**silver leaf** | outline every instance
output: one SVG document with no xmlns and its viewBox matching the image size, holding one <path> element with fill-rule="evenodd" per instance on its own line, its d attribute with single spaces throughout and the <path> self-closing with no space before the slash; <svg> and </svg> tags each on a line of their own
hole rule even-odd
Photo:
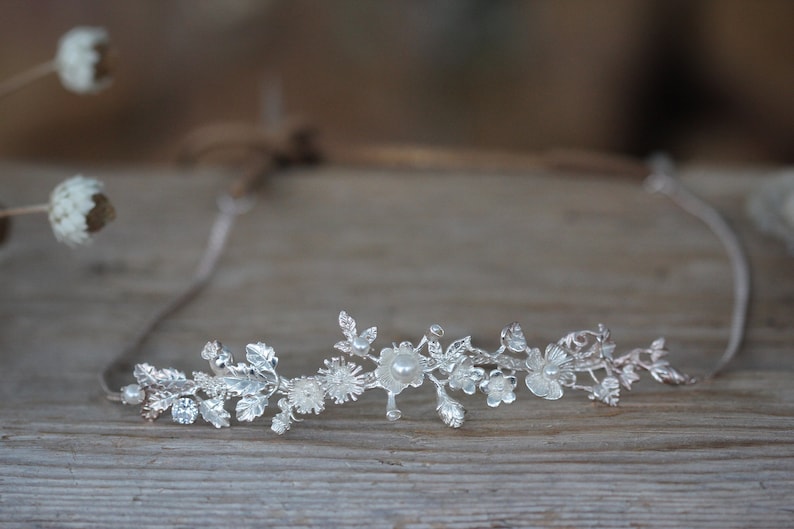
<svg viewBox="0 0 794 529">
<path fill-rule="evenodd" d="M 224 377 L 223 380 L 226 385 L 228 394 L 235 396 L 255 395 L 268 389 L 270 383 L 266 381 L 249 378 Z"/>
<path fill-rule="evenodd" d="M 680 372 L 671 366 L 669 364 L 666 360 L 660 360 L 653 364 L 649 370 L 653 378 L 658 382 L 674 385 L 678 385 L 691 383 L 694 379 Z"/>
<path fill-rule="evenodd" d="M 230 413 L 224 409 L 224 400 L 220 396 L 212 399 L 202 401 L 199 405 L 199 410 L 203 418 L 208 422 L 214 425 L 216 428 L 229 427 Z"/>
<path fill-rule="evenodd" d="M 274 349 L 261 342 L 246 345 L 246 358 L 251 365 L 258 371 L 262 373 L 274 373 L 279 360 L 275 355 Z"/>
<path fill-rule="evenodd" d="M 146 363 L 135 365 L 134 371 L 134 375 L 139 385 L 143 387 L 158 386 L 165 388 L 182 385 L 186 382 L 186 377 L 184 373 L 174 369 L 168 368 L 160 370 Z"/>
<path fill-rule="evenodd" d="M 639 375 L 635 372 L 635 368 L 634 364 L 627 364 L 618 370 L 617 372 L 620 382 L 622 386 L 629 390 L 631 389 L 632 384 L 640 379 Z"/>
<path fill-rule="evenodd" d="M 471 349 L 471 337 L 467 336 L 451 343 L 447 349 L 445 355 L 447 357 L 456 357 Z"/>
<path fill-rule="evenodd" d="M 351 342 L 348 340 L 338 341 L 333 347 L 340 351 L 346 353 L 350 353 L 352 350 Z"/>
<path fill-rule="evenodd" d="M 526 340 L 519 322 L 513 322 L 504 328 L 501 333 L 501 343 L 511 351 L 518 353 L 525 351 L 527 344 Z"/>
<path fill-rule="evenodd" d="M 371 327 L 362 332 L 361 337 L 368 341 L 370 343 L 374 342 L 374 341 L 377 337 L 377 327 Z"/>
<path fill-rule="evenodd" d="M 268 404 L 268 397 L 261 395 L 250 395 L 244 397 L 237 402 L 236 407 L 236 418 L 240 421 L 250 422 L 259 417 L 263 414 Z"/>
<path fill-rule="evenodd" d="M 356 324 L 355 320 L 351 317 L 344 311 L 341 311 L 339 315 L 339 324 L 342 331 L 345 336 L 351 341 L 357 337 Z"/>
<path fill-rule="evenodd" d="M 141 408 L 141 414 L 145 419 L 152 420 L 156 419 L 165 411 L 170 408 L 179 396 L 178 394 L 163 390 L 158 390 L 148 394 Z"/>
<path fill-rule="evenodd" d="M 465 410 L 461 403 L 449 397 L 441 387 L 437 387 L 437 394 L 438 397 L 436 409 L 441 420 L 448 426 L 455 428 L 461 427 L 464 421 Z"/>
</svg>

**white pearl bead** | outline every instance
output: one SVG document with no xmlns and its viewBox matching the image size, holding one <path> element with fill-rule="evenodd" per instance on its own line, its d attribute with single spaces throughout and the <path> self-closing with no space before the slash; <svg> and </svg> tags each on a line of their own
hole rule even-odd
<svg viewBox="0 0 794 529">
<path fill-rule="evenodd" d="M 370 348 L 370 344 L 365 338 L 361 337 L 357 337 L 352 340 L 351 346 L 352 344 L 353 353 L 360 356 L 364 356 L 369 352 Z"/>
<path fill-rule="evenodd" d="M 121 393 L 121 399 L 124 404 L 131 405 L 136 405 L 142 403 L 145 397 L 145 391 L 136 384 L 131 384 L 122 388 Z"/>
<path fill-rule="evenodd" d="M 395 356 L 390 367 L 391 373 L 394 379 L 402 383 L 410 383 L 416 378 L 420 371 L 421 367 L 418 360 L 417 355 L 411 352 L 412 353 L 400 353 Z"/>
<path fill-rule="evenodd" d="M 545 376 L 549 378 L 553 378 L 557 376 L 559 372 L 559 370 L 557 366 L 552 364 L 548 364 L 544 367 L 543 371 Z"/>
</svg>

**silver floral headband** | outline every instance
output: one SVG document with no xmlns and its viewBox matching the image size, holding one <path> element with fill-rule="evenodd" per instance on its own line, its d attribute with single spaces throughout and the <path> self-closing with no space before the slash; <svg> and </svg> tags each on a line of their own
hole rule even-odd
<svg viewBox="0 0 794 529">
<path fill-rule="evenodd" d="M 141 416 L 153 421 L 169 410 L 174 423 L 191 424 L 200 418 L 218 428 L 230 426 L 231 416 L 226 401 L 232 401 L 237 422 L 251 422 L 262 416 L 274 400 L 279 409 L 270 422 L 272 431 L 283 435 L 301 415 L 321 413 L 329 402 L 340 404 L 355 400 L 368 389 L 384 390 L 387 396 L 386 417 L 393 421 L 402 417 L 395 398 L 409 387 L 418 387 L 429 381 L 436 388 L 436 410 L 443 423 L 456 429 L 464 424 L 464 406 L 449 393 L 484 394 L 489 407 L 515 402 L 519 375 L 524 376 L 524 384 L 533 395 L 550 400 L 561 399 L 565 389 L 583 390 L 591 400 L 617 407 L 623 390 L 629 391 L 645 370 L 658 382 L 673 385 L 692 384 L 699 380 L 675 370 L 668 361 L 664 338 L 655 339 L 649 346 L 618 354 L 609 330 L 601 324 L 597 330 L 575 331 L 546 346 L 544 351 L 528 345 L 519 323 L 512 323 L 502 328 L 499 348 L 492 353 L 475 346 L 467 336 L 442 345 L 443 328 L 432 324 L 415 345 L 407 340 L 384 347 L 375 355 L 376 326 L 359 332 L 356 321 L 343 310 L 337 318 L 344 338 L 333 347 L 348 356 L 331 356 L 314 375 L 286 378 L 277 373 L 278 358 L 273 348 L 261 342 L 246 346 L 246 362 L 235 363 L 232 353 L 218 341 L 207 342 L 200 354 L 210 365 L 210 372 L 194 372 L 191 379 L 175 368 L 158 369 L 144 362 L 134 366 L 135 383 L 123 387 L 120 392 L 109 391 L 103 375 L 102 382 L 110 398 L 131 405 L 141 405 Z M 720 360 L 706 379 L 718 373 L 737 352 L 743 337 L 750 288 L 748 263 L 734 232 L 715 209 L 688 191 L 674 177 L 667 161 L 657 159 L 645 185 L 652 191 L 665 194 L 680 206 L 707 224 L 726 246 L 734 271 L 735 302 L 729 342 Z M 205 283 L 218 259 L 235 216 L 247 208 L 244 202 L 227 198 L 219 202 L 219 213 L 196 278 L 196 286 Z M 173 305 L 160 312 L 136 344 L 163 318 L 175 310 Z M 365 372 L 364 361 L 375 367 Z"/>
</svg>

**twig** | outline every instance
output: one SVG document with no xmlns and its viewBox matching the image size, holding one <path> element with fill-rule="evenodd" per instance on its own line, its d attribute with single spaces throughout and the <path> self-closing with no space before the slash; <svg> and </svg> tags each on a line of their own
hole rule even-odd
<svg viewBox="0 0 794 529">
<path fill-rule="evenodd" d="M 56 71 L 56 66 L 54 61 L 47 61 L 0 82 L 0 99 L 8 96 L 34 82 Z"/>
</svg>

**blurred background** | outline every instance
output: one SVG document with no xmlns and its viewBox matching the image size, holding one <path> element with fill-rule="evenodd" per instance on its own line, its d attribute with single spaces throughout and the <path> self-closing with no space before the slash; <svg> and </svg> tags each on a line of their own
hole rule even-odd
<svg viewBox="0 0 794 529">
<path fill-rule="evenodd" d="M 225 121 L 262 121 L 264 87 L 271 79 L 280 79 L 287 109 L 314 122 L 327 137 L 354 142 L 387 142 L 530 151 L 556 147 L 592 148 L 642 156 L 662 148 L 685 160 L 780 164 L 794 161 L 794 2 L 786 0 L 526 0 L 139 0 L 135 2 L 100 0 L 1 0 L 0 5 L 0 77 L 4 78 L 53 57 L 59 36 L 75 25 L 102 25 L 108 29 L 118 54 L 113 88 L 90 98 L 65 92 L 54 75 L 0 102 L 0 157 L 58 162 L 158 162 L 171 160 L 181 140 L 194 127 Z"/>
</svg>

